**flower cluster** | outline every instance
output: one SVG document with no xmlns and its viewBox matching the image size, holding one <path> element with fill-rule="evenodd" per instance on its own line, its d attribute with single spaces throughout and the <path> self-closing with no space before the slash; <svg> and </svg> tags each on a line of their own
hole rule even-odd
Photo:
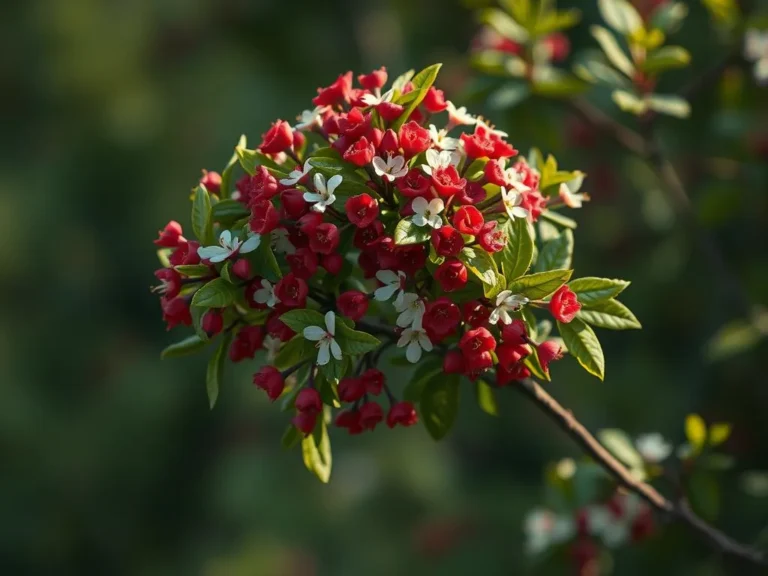
<svg viewBox="0 0 768 576">
<path fill-rule="evenodd" d="M 319 91 L 294 123 L 276 119 L 254 150 L 247 148 L 244 136 L 222 175 L 206 171 L 194 193 L 191 219 L 196 241 L 186 240 L 179 223 L 169 222 L 156 241 L 163 266 L 157 273 L 163 313 L 169 328 L 179 324 L 194 326 L 195 335 L 165 350 L 166 357 L 198 351 L 218 341 L 208 372 L 208 392 L 213 405 L 225 357 L 236 363 L 260 354 L 254 384 L 296 414 L 284 442 L 305 444 L 305 463 L 323 478 L 329 465 L 326 426 L 331 422 L 353 434 L 373 429 L 384 420 L 389 427 L 413 425 L 421 414 L 431 435 L 440 438 L 451 424 L 433 400 L 440 395 L 455 403 L 461 376 L 490 391 L 530 376 L 549 379 L 549 367 L 568 349 L 590 373 L 603 378 L 602 350 L 590 325 L 616 329 L 640 327 L 631 312 L 615 298 L 629 283 L 601 278 L 572 279 L 573 222 L 556 209 L 580 207 L 589 197 L 580 191 L 585 174 L 558 169 L 556 160 L 535 150 L 523 158 L 500 129 L 450 102 L 433 84 L 440 65 L 398 77 L 389 85 L 385 68 L 355 78 L 350 71 Z M 393 391 L 379 364 L 401 358 L 418 368 L 407 387 Z M 556 323 L 560 337 L 548 336 Z M 245 174 L 233 180 L 239 165 Z M 387 409 L 377 399 L 386 397 Z"/>
</svg>

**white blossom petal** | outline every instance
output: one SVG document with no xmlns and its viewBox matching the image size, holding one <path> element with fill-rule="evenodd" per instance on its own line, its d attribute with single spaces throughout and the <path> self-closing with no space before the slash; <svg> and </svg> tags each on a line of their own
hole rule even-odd
<svg viewBox="0 0 768 576">
<path fill-rule="evenodd" d="M 319 341 L 323 339 L 326 334 L 326 330 L 318 326 L 309 326 L 304 328 L 303 333 L 304 338 L 311 341 Z"/>
<path fill-rule="evenodd" d="M 231 254 L 230 250 L 217 246 L 210 246 L 208 247 L 202 247 L 198 248 L 198 255 L 201 259 L 216 262 L 220 262 L 227 258 Z"/>
<path fill-rule="evenodd" d="M 421 348 L 428 352 L 432 351 L 433 347 L 432 343 L 424 330 L 419 330 L 418 333 L 419 334 L 418 339 L 419 344 Z"/>
<path fill-rule="evenodd" d="M 400 278 L 394 271 L 390 270 L 380 270 L 376 272 L 376 279 L 385 284 L 395 284 L 399 285 Z"/>
<path fill-rule="evenodd" d="M 327 332 L 333 336 L 335 333 L 335 315 L 333 311 L 328 311 L 325 315 L 325 321 Z"/>
<path fill-rule="evenodd" d="M 411 341 L 408 345 L 406 351 L 406 357 L 408 361 L 415 364 L 419 361 L 422 355 L 422 349 L 417 341 Z"/>
<path fill-rule="evenodd" d="M 322 366 L 328 364 L 330 360 L 330 343 L 326 340 L 322 340 L 319 344 L 318 349 L 317 364 Z"/>
<path fill-rule="evenodd" d="M 336 340 L 332 339 L 330 342 L 330 349 L 333 356 L 336 360 L 342 360 L 342 352 L 340 347 Z"/>
<path fill-rule="evenodd" d="M 380 301 L 385 301 L 389 300 L 398 289 L 400 285 L 394 284 L 387 284 L 387 285 L 380 287 L 375 290 L 374 295 L 375 300 Z"/>
<path fill-rule="evenodd" d="M 261 237 L 259 234 L 255 234 L 251 233 L 246 241 L 241 245 L 240 249 L 240 253 L 248 253 L 253 251 L 257 249 L 260 245 L 261 241 Z"/>
<path fill-rule="evenodd" d="M 342 183 L 343 179 L 342 175 L 337 174 L 330 178 L 327 183 L 327 194 L 332 197 L 335 189 Z"/>
</svg>

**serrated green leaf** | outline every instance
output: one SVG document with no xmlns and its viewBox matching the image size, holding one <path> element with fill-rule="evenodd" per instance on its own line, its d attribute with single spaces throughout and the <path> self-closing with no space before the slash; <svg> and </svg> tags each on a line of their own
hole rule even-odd
<svg viewBox="0 0 768 576">
<path fill-rule="evenodd" d="M 279 280 L 283 275 L 276 257 L 269 242 L 265 236 L 257 249 L 244 255 L 251 265 L 251 269 L 256 271 L 261 276 L 273 281 Z"/>
<path fill-rule="evenodd" d="M 164 359 L 184 356 L 193 354 L 205 348 L 210 341 L 202 340 L 198 335 L 193 335 L 166 347 L 161 353 L 161 358 Z"/>
<path fill-rule="evenodd" d="M 497 416 L 499 415 L 497 402 L 494 389 L 488 384 L 482 380 L 478 380 L 475 387 L 477 400 L 479 407 L 486 413 L 492 416 Z"/>
<path fill-rule="evenodd" d="M 217 202 L 212 208 L 212 220 L 221 223 L 223 227 L 227 228 L 237 221 L 249 216 L 250 212 L 244 204 L 236 200 L 228 199 Z"/>
<path fill-rule="evenodd" d="M 237 277 L 233 277 L 231 272 L 232 266 L 232 262 L 228 259 L 221 268 L 219 272 L 220 276 L 224 279 L 231 284 L 235 284 L 240 281 Z"/>
<path fill-rule="evenodd" d="M 412 221 L 410 217 L 400 220 L 395 229 L 393 237 L 396 245 L 407 245 L 423 243 L 430 240 L 432 228 L 428 226 L 420 227 L 415 225 Z"/>
<path fill-rule="evenodd" d="M 603 380 L 605 367 L 603 351 L 598 339 L 593 330 L 578 317 L 568 323 L 557 322 L 559 332 L 569 352 L 587 372 Z"/>
<path fill-rule="evenodd" d="M 224 365 L 232 335 L 232 331 L 226 331 L 221 337 L 221 341 L 218 347 L 208 362 L 206 374 L 206 388 L 208 396 L 210 409 L 214 409 L 219 393 L 220 385 L 223 374 Z"/>
<path fill-rule="evenodd" d="M 201 287 L 194 295 L 191 302 L 191 306 L 210 308 L 224 308 L 234 303 L 238 292 L 237 288 L 222 278 L 216 278 Z"/>
<path fill-rule="evenodd" d="M 306 467 L 309 471 L 316 475 L 321 482 L 326 483 L 329 481 L 332 467 L 332 458 L 330 440 L 325 422 L 323 417 L 318 417 L 317 430 L 317 434 L 320 438 L 319 442 L 315 439 L 316 434 L 311 434 L 303 438 L 301 443 L 303 460 Z"/>
<path fill-rule="evenodd" d="M 454 423 L 458 412 L 459 392 L 459 379 L 457 375 L 451 374 L 438 379 L 429 380 L 423 391 L 420 403 L 420 410 L 422 421 L 433 439 L 440 440 L 447 435 Z"/>
<path fill-rule="evenodd" d="M 570 289 L 577 294 L 579 302 L 584 306 L 590 306 L 597 303 L 614 298 L 626 289 L 631 283 L 623 280 L 594 277 L 584 277 L 572 280 L 568 284 Z"/>
<path fill-rule="evenodd" d="M 484 284 L 495 287 L 497 283 L 497 270 L 495 262 L 489 253 L 480 248 L 464 247 L 459 255 L 459 259 L 465 264 L 469 271 L 473 273 Z"/>
<path fill-rule="evenodd" d="M 211 216 L 211 202 L 209 194 L 205 187 L 201 184 L 196 188 L 193 200 L 191 218 L 193 232 L 202 246 L 207 246 L 213 244 L 213 232 Z"/>
<path fill-rule="evenodd" d="M 630 78 L 634 77 L 635 71 L 634 66 L 627 55 L 620 46 L 614 35 L 608 30 L 600 26 L 591 26 L 590 32 L 600 45 L 607 59 L 620 71 Z"/>
<path fill-rule="evenodd" d="M 598 6 L 601 16 L 610 27 L 621 34 L 626 35 L 630 35 L 643 27 L 643 19 L 636 9 L 627 0 L 598 0 Z"/>
<path fill-rule="evenodd" d="M 558 269 L 567 269 L 571 267 L 574 247 L 574 237 L 571 229 L 566 229 L 560 236 L 545 243 L 543 248 L 539 254 L 535 268 L 536 272 L 543 272 Z"/>
<path fill-rule="evenodd" d="M 323 314 L 315 310 L 305 309 L 297 309 L 286 312 L 280 316 L 280 320 L 299 335 L 306 327 L 313 326 L 317 326 L 325 328 L 325 319 Z M 336 324 L 338 329 L 339 323 Z"/>
<path fill-rule="evenodd" d="M 336 338 L 343 353 L 353 356 L 367 353 L 377 349 L 382 344 L 377 338 L 365 332 L 353 330 L 340 322 L 337 322 L 336 329 Z"/>
<path fill-rule="evenodd" d="M 643 327 L 632 312 L 621 302 L 612 299 L 606 300 L 583 307 L 576 316 L 587 323 L 597 327 L 615 330 L 640 329 Z"/>
<path fill-rule="evenodd" d="M 241 166 L 245 172 L 252 176 L 254 175 L 258 166 L 262 165 L 269 169 L 273 175 L 278 174 L 282 176 L 287 176 L 287 169 L 276 162 L 267 156 L 255 150 L 249 150 L 243 147 L 238 146 L 235 151 L 239 159 Z"/>
<path fill-rule="evenodd" d="M 523 218 L 521 219 L 511 219 L 506 222 L 504 226 L 504 232 L 506 233 L 508 240 L 504 248 L 499 254 L 500 261 L 502 265 L 503 274 L 508 282 L 516 279 L 524 275 L 528 270 L 531 264 L 533 256 L 534 243 L 527 220 Z"/>
<path fill-rule="evenodd" d="M 297 334 L 290 340 L 283 344 L 276 356 L 274 362 L 275 367 L 281 370 L 286 370 L 305 360 L 314 360 L 317 354 L 317 350 L 314 343 L 305 339 L 302 334 Z"/>
<path fill-rule="evenodd" d="M 411 81 L 413 88 L 414 95 L 408 104 L 401 116 L 392 124 L 391 128 L 397 133 L 402 125 L 406 122 L 409 117 L 422 101 L 426 95 L 428 90 L 434 83 L 442 64 L 438 63 L 425 68 L 414 76 Z"/>
<path fill-rule="evenodd" d="M 514 294 L 520 294 L 527 297 L 532 300 L 540 300 L 547 297 L 553 293 L 569 280 L 574 270 L 562 269 L 558 269 L 524 276 L 512 282 L 508 285 L 508 289 Z"/>
</svg>

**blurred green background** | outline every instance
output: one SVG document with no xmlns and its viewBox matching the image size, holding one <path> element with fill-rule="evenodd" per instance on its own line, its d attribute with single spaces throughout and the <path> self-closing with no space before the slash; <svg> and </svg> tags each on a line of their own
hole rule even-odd
<svg viewBox="0 0 768 576">
<path fill-rule="evenodd" d="M 500 395 L 501 419 L 483 415 L 467 389 L 458 424 L 447 440 L 436 446 L 421 427 L 334 439 L 334 476 L 326 487 L 304 470 L 298 451 L 282 452 L 279 441 L 288 418 L 249 382 L 255 363 L 230 366 L 217 408 L 210 413 L 204 387 L 204 358 L 159 361 L 159 350 L 181 334 L 164 332 L 157 298 L 148 292 L 157 263 L 152 238 L 170 218 L 188 224 L 188 193 L 203 168 L 220 171 L 243 131 L 253 143 L 274 118 L 294 119 L 320 87 L 350 68 L 361 73 L 386 64 L 393 77 L 408 68 L 444 61 L 438 85 L 456 100 L 478 80 L 468 67 L 467 49 L 476 30 L 470 9 L 457 0 L 275 1 L 263 0 L 11 2 L 0 22 L 3 136 L 0 142 L 0 268 L 3 309 L 0 321 L 0 455 L 0 574 L 170 574 L 296 576 L 320 575 L 566 573 L 561 565 L 538 566 L 524 557 L 522 523 L 526 511 L 543 501 L 543 468 L 550 460 L 580 455 L 564 435 L 512 390 Z M 679 443 L 687 412 L 736 423 L 727 451 L 738 458 L 738 468 L 722 475 L 718 525 L 747 542 L 768 526 L 768 500 L 745 495 L 739 484 L 741 470 L 767 468 L 768 346 L 749 327 L 738 334 L 750 344 L 734 356 L 713 360 L 709 340 L 725 325 L 744 316 L 744 310 L 690 225 L 677 215 L 649 169 L 579 123 L 557 102 L 531 101 L 491 117 L 520 150 L 535 144 L 557 155 L 563 168 L 586 170 L 593 202 L 577 214 L 576 274 L 623 277 L 634 282 L 623 298 L 644 324 L 643 332 L 600 332 L 607 358 L 607 381 L 598 383 L 568 358 L 554 367 L 550 390 L 591 428 L 622 427 L 632 434 L 657 430 Z M 717 243 L 754 306 L 768 301 L 768 92 L 753 86 L 747 64 L 736 62 L 721 82 L 695 98 L 691 120 L 660 119 L 663 143 L 689 184 L 698 228 Z M 614 555 L 615 574 L 729 574 L 715 555 L 679 528 L 669 527 L 664 535 Z M 701 3 L 690 2 L 691 15 L 674 39 L 694 54 L 691 68 L 668 75 L 666 90 L 678 90 L 726 51 Z M 560 3 L 584 8 L 584 23 L 570 34 L 576 49 L 592 44 L 585 25 L 598 19 L 593 1 Z M 603 109 L 620 117 L 606 100 Z"/>
</svg>

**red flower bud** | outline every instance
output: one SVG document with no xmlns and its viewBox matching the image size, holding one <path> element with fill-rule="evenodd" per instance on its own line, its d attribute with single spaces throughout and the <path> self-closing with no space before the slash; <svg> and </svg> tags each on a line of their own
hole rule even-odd
<svg viewBox="0 0 768 576">
<path fill-rule="evenodd" d="M 351 197 L 345 202 L 345 211 L 350 222 L 359 228 L 364 228 L 372 224 L 374 220 L 378 217 L 379 209 L 377 201 L 368 194 L 364 193 L 359 195 Z"/>
<path fill-rule="evenodd" d="M 177 296 L 172 298 L 161 298 L 161 306 L 163 313 L 163 319 L 167 324 L 167 331 L 180 324 L 188 326 L 192 325 L 192 320 L 189 305 L 189 301 L 183 297 Z"/>
<path fill-rule="evenodd" d="M 207 191 L 215 194 L 219 194 L 222 180 L 221 175 L 215 171 L 211 171 L 203 170 L 203 175 L 200 180 L 200 184 L 204 186 Z"/>
<path fill-rule="evenodd" d="M 274 291 L 281 304 L 287 308 L 302 308 L 305 306 L 308 293 L 308 287 L 306 281 L 298 277 L 292 273 L 287 273 L 276 285 Z"/>
<path fill-rule="evenodd" d="M 318 257 L 313 251 L 306 247 L 297 249 L 293 254 L 286 255 L 286 260 L 292 271 L 295 276 L 302 279 L 307 280 L 317 271 L 318 265 Z"/>
<path fill-rule="evenodd" d="M 402 401 L 391 406 L 387 416 L 387 423 L 388 427 L 393 428 L 398 424 L 405 427 L 413 425 L 418 422 L 418 417 L 415 409 L 412 403 L 407 401 Z"/>
<path fill-rule="evenodd" d="M 362 251 L 358 258 L 358 265 L 363 271 L 364 278 L 368 279 L 373 278 L 380 268 L 377 258 L 377 255 L 375 251 Z"/>
<path fill-rule="evenodd" d="M 378 260 L 378 270 L 399 268 L 400 260 L 397 248 L 392 237 L 386 236 L 379 241 L 376 246 L 376 256 Z"/>
<path fill-rule="evenodd" d="M 365 385 L 360 378 L 344 378 L 339 382 L 338 389 L 339 399 L 343 402 L 354 402 L 361 398 L 365 394 L 366 390 Z"/>
<path fill-rule="evenodd" d="M 360 412 L 356 410 L 347 410 L 339 413 L 335 420 L 335 425 L 338 427 L 347 429 L 350 435 L 354 435 L 359 434 L 364 430 L 361 421 Z"/>
<path fill-rule="evenodd" d="M 398 180 L 396 185 L 403 195 L 408 198 L 423 197 L 430 198 L 432 193 L 431 190 L 431 180 L 425 176 L 423 172 L 419 169 L 411 169 L 404 177 Z"/>
<path fill-rule="evenodd" d="M 318 416 L 317 412 L 312 412 L 309 411 L 305 412 L 299 412 L 292 420 L 293 425 L 306 436 L 312 433 L 316 424 Z"/>
<path fill-rule="evenodd" d="M 383 420 L 383 412 L 380 406 L 374 402 L 367 402 L 361 406 L 359 410 L 360 416 L 360 423 L 363 429 L 374 430 L 377 425 Z"/>
<path fill-rule="evenodd" d="M 443 91 L 435 88 L 434 86 L 430 86 L 422 103 L 429 113 L 438 113 L 443 111 L 447 108 L 447 104 Z"/>
<path fill-rule="evenodd" d="M 193 241 L 188 241 L 181 239 L 178 246 L 169 257 L 170 264 L 174 266 L 183 265 L 190 265 L 199 264 L 201 260 L 198 254 L 198 250 L 200 246 L 199 242 Z"/>
<path fill-rule="evenodd" d="M 403 113 L 405 109 L 404 106 L 390 102 L 383 102 L 376 106 L 376 110 L 381 117 L 387 122 L 392 122 L 398 119 Z"/>
<path fill-rule="evenodd" d="M 182 227 L 177 221 L 170 221 L 163 230 L 158 232 L 159 236 L 158 239 L 154 240 L 154 244 L 161 247 L 175 248 L 179 246 L 181 242 L 186 242 L 182 235 Z"/>
<path fill-rule="evenodd" d="M 477 239 L 480 246 L 489 253 L 493 253 L 501 251 L 506 246 L 508 239 L 506 234 L 503 230 L 497 229 L 498 221 L 490 221 L 485 223 L 478 234 Z"/>
<path fill-rule="evenodd" d="M 309 206 L 303 198 L 304 192 L 298 189 L 287 189 L 282 192 L 280 196 L 283 212 L 284 210 L 285 215 L 292 219 L 297 219 L 306 214 L 309 209 Z"/>
<path fill-rule="evenodd" d="M 406 245 L 398 248 L 396 254 L 399 258 L 397 268 L 409 274 L 414 274 L 425 267 L 428 250 L 425 245 Z"/>
<path fill-rule="evenodd" d="M 549 340 L 540 344 L 537 349 L 538 351 L 538 358 L 541 365 L 545 372 L 549 372 L 549 364 L 553 361 L 561 359 L 563 355 L 561 346 L 555 341 Z"/>
<path fill-rule="evenodd" d="M 631 527 L 631 538 L 633 542 L 638 542 L 643 540 L 652 535 L 655 528 L 653 515 L 650 509 L 644 505 L 633 521 Z"/>
<path fill-rule="evenodd" d="M 472 205 L 477 204 L 485 200 L 487 193 L 480 182 L 467 182 L 465 188 L 457 194 L 455 201 L 462 205 Z"/>
<path fill-rule="evenodd" d="M 369 142 L 367 138 L 363 136 L 343 153 L 343 159 L 357 166 L 362 167 L 370 164 L 375 154 L 375 148 L 373 144 Z"/>
<path fill-rule="evenodd" d="M 465 322 L 474 328 L 484 326 L 487 322 L 491 312 L 489 308 L 477 301 L 473 300 L 465 303 L 462 307 L 463 316 Z"/>
<path fill-rule="evenodd" d="M 323 407 L 321 397 L 316 389 L 305 387 L 298 393 L 295 403 L 295 408 L 301 412 L 317 413 L 321 411 Z"/>
<path fill-rule="evenodd" d="M 341 314 L 357 322 L 364 317 L 367 311 L 369 303 L 367 295 L 359 291 L 351 290 L 341 294 L 337 299 L 336 303 Z"/>
<path fill-rule="evenodd" d="M 361 86 L 362 86 L 366 89 L 371 91 L 382 88 L 386 83 L 388 75 L 385 67 L 382 67 L 377 70 L 372 71 L 370 74 L 364 75 L 358 75 L 357 79 Z"/>
<path fill-rule="evenodd" d="M 383 136 L 381 141 L 377 149 L 379 155 L 385 158 L 387 154 L 395 156 L 399 154 L 399 144 L 397 134 L 391 129 L 387 129 Z"/>
<path fill-rule="evenodd" d="M 366 227 L 357 229 L 354 235 L 354 244 L 358 249 L 363 250 L 373 248 L 383 236 L 384 232 L 384 226 L 380 221 L 376 220 Z"/>
<path fill-rule="evenodd" d="M 493 359 L 490 352 L 483 352 L 465 358 L 466 368 L 466 374 L 470 380 L 475 381 L 483 371 L 492 367 L 493 365 Z"/>
<path fill-rule="evenodd" d="M 249 221 L 250 229 L 254 232 L 260 234 L 268 234 L 278 226 L 279 222 L 279 214 L 270 200 L 263 199 L 259 199 L 251 202 L 251 217 Z"/>
<path fill-rule="evenodd" d="M 256 351 L 263 345 L 263 331 L 261 327 L 257 326 L 246 326 L 239 330 L 229 349 L 229 355 L 232 362 L 238 362 L 246 358 L 253 358 Z"/>
<path fill-rule="evenodd" d="M 462 262 L 455 258 L 449 258 L 444 262 L 435 270 L 434 277 L 439 283 L 443 291 L 448 292 L 454 291 L 462 288 L 467 282 L 467 270 Z"/>
<path fill-rule="evenodd" d="M 367 393 L 374 395 L 379 395 L 383 388 L 385 381 L 385 376 L 379 369 L 371 368 L 364 372 L 360 377 L 361 382 L 365 385 Z"/>
<path fill-rule="evenodd" d="M 204 332 L 211 338 L 220 333 L 223 328 L 223 315 L 220 309 L 209 309 L 202 318 L 201 326 Z"/>
<path fill-rule="evenodd" d="M 529 190 L 521 193 L 521 206 L 530 212 L 529 213 L 532 222 L 536 222 L 546 208 L 547 202 L 546 198 L 544 198 L 538 190 Z"/>
<path fill-rule="evenodd" d="M 282 152 L 287 149 L 292 147 L 293 143 L 293 133 L 289 124 L 282 120 L 277 120 L 267 132 L 262 135 L 262 142 L 259 147 L 262 153 L 267 154 L 276 154 Z"/>
<path fill-rule="evenodd" d="M 496 341 L 492 334 L 484 327 L 480 327 L 466 332 L 459 341 L 459 346 L 466 359 L 469 359 L 485 352 L 490 352 L 496 349 Z"/>
<path fill-rule="evenodd" d="M 338 229 L 334 224 L 328 223 L 323 223 L 314 228 L 309 235 L 310 248 L 317 253 L 327 255 L 335 251 L 339 244 L 340 238 Z"/>
<path fill-rule="evenodd" d="M 456 331 L 461 320 L 461 312 L 456 304 L 446 297 L 441 297 L 433 302 L 428 304 L 424 315 L 422 319 L 422 324 L 429 338 L 433 342 L 438 342 L 451 335 Z"/>
<path fill-rule="evenodd" d="M 278 369 L 270 365 L 265 365 L 258 372 L 253 375 L 253 382 L 255 386 L 264 390 L 272 401 L 276 400 L 282 393 L 285 387 L 285 383 L 282 375 Z"/>
<path fill-rule="evenodd" d="M 251 274 L 251 266 L 249 261 L 245 258 L 241 258 L 235 262 L 231 269 L 233 274 L 242 279 L 246 280 L 250 278 Z"/>
<path fill-rule="evenodd" d="M 269 335 L 280 340 L 281 342 L 285 342 L 291 339 L 296 333 L 280 320 L 279 313 L 275 312 L 269 316 L 266 324 L 266 328 Z"/>
<path fill-rule="evenodd" d="M 352 85 L 352 72 L 350 71 L 343 75 L 340 75 L 334 83 L 327 87 L 317 89 L 318 95 L 311 101 L 317 106 L 323 106 L 334 105 L 343 101 L 348 101 Z"/>
<path fill-rule="evenodd" d="M 520 362 L 511 366 L 509 370 L 498 364 L 496 371 L 497 377 L 497 386 L 505 386 L 512 382 L 522 380 L 530 376 L 530 372 L 526 366 Z"/>
<path fill-rule="evenodd" d="M 416 122 L 412 120 L 402 125 L 399 131 L 399 142 L 404 152 L 405 156 L 409 158 L 427 150 L 431 145 L 431 138 L 429 132 Z"/>
<path fill-rule="evenodd" d="M 547 47 L 550 53 L 550 57 L 553 61 L 558 62 L 565 60 L 570 52 L 570 42 L 567 36 L 561 33 L 553 33 L 543 37 L 542 44 Z"/>
<path fill-rule="evenodd" d="M 504 342 L 497 347 L 496 351 L 497 357 L 501 366 L 508 370 L 515 364 L 519 362 L 531 353 L 530 347 L 526 344 L 515 344 Z"/>
<path fill-rule="evenodd" d="M 245 176 L 239 180 L 236 186 L 241 196 L 239 200 L 244 203 L 250 205 L 252 201 L 270 199 L 278 193 L 279 185 L 275 177 L 270 173 L 264 165 L 257 167 L 253 176 Z"/>
<path fill-rule="evenodd" d="M 455 166 L 451 165 L 435 168 L 432 170 L 432 183 L 438 194 L 444 197 L 449 197 L 460 193 L 465 189 L 467 182 L 466 178 L 461 178 Z"/>
<path fill-rule="evenodd" d="M 564 285 L 553 294 L 549 304 L 549 308 L 551 313 L 555 319 L 563 323 L 569 323 L 574 319 L 581 308 L 581 306 L 576 295 L 568 286 Z"/>
<path fill-rule="evenodd" d="M 323 215 L 316 212 L 309 212 L 297 220 L 296 225 L 299 230 L 304 234 L 308 236 L 311 235 L 318 226 L 323 223 Z"/>
<path fill-rule="evenodd" d="M 485 126 L 478 124 L 475 128 L 475 132 L 471 135 L 464 133 L 460 137 L 464 144 L 464 148 L 469 158 L 479 158 L 486 157 L 492 159 L 497 159 L 514 156 L 518 153 L 512 146 L 507 143 L 499 136 L 491 131 Z"/>
<path fill-rule="evenodd" d="M 483 217 L 479 210 L 473 206 L 462 206 L 456 210 L 453 219 L 453 225 L 460 233 L 470 235 L 477 235 L 480 231 L 484 223 Z"/>
<path fill-rule="evenodd" d="M 445 355 L 443 363 L 443 371 L 447 374 L 463 374 L 466 370 L 466 365 L 464 357 L 458 350 L 451 350 Z"/>
<path fill-rule="evenodd" d="M 346 146 L 339 149 L 342 151 L 348 146 L 359 139 L 367 133 L 371 125 L 371 114 L 363 114 L 362 110 L 358 108 L 353 108 L 348 113 L 339 115 L 338 120 L 339 131 L 343 138 Z"/>
<path fill-rule="evenodd" d="M 344 263 L 344 259 L 337 251 L 328 255 L 322 257 L 321 265 L 329 274 L 333 275 L 337 275 L 340 273 Z"/>
<path fill-rule="evenodd" d="M 506 342 L 511 344 L 518 345 L 526 344 L 528 342 L 527 335 L 527 329 L 525 323 L 520 319 L 514 319 L 511 323 L 502 325 L 501 332 L 502 339 Z"/>
<path fill-rule="evenodd" d="M 484 174 L 486 179 L 489 183 L 501 186 L 507 186 L 505 174 L 505 171 L 501 164 L 498 160 L 491 160 L 484 166 Z"/>
<path fill-rule="evenodd" d="M 460 232 L 455 228 L 448 226 L 444 226 L 432 232 L 432 243 L 435 249 L 436 253 L 442 256 L 457 256 L 464 246 L 464 240 Z"/>
</svg>

